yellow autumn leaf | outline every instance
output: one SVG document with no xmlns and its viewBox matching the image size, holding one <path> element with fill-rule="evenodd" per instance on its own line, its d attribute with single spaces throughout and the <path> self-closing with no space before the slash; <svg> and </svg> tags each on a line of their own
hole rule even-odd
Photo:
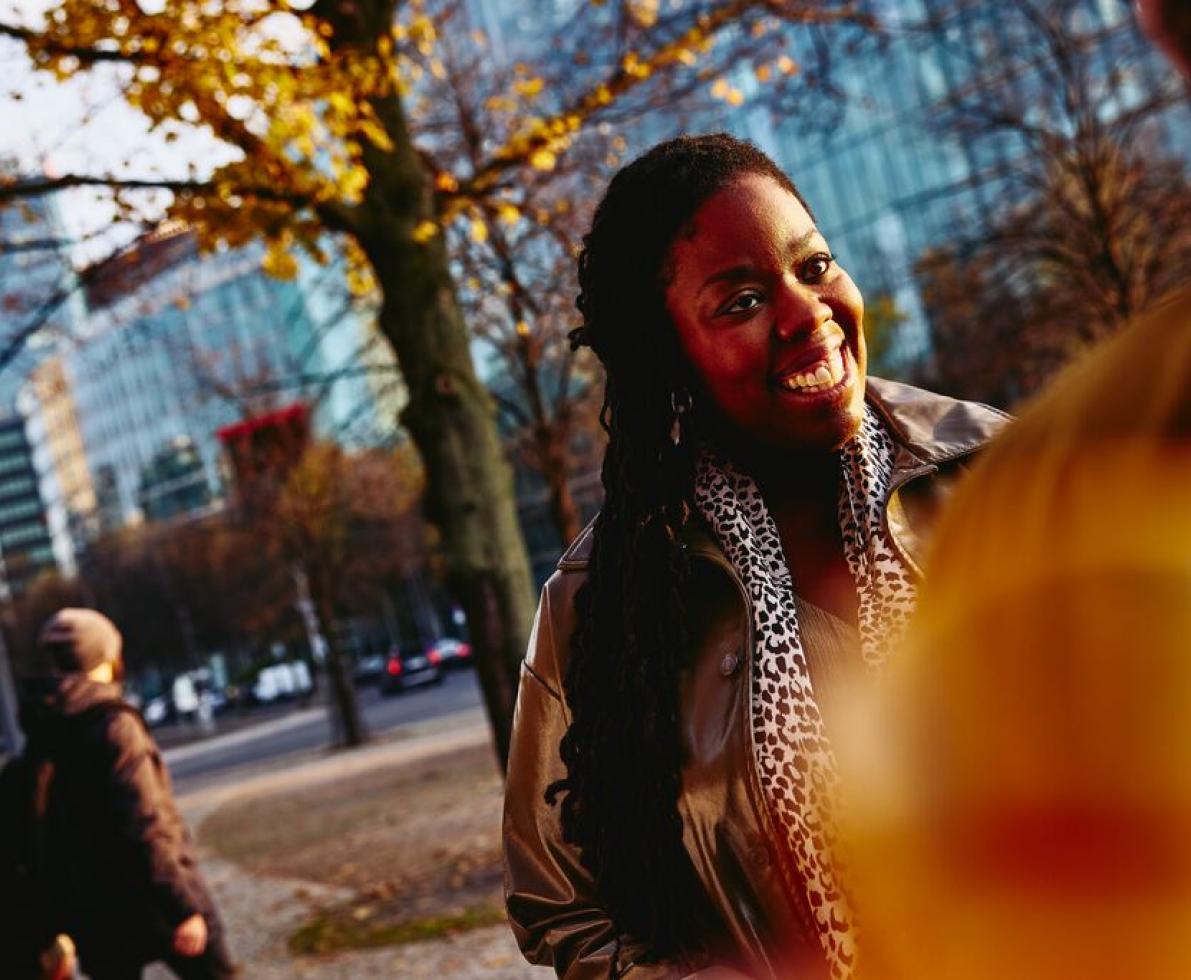
<svg viewBox="0 0 1191 980">
<path fill-rule="evenodd" d="M 349 96 L 342 92 L 335 91 L 328 94 L 327 99 L 328 103 L 332 109 L 341 114 L 348 115 L 354 114 L 356 108 L 355 103 Z"/>
<path fill-rule="evenodd" d="M 438 225 L 435 221 L 429 220 L 423 220 L 414 229 L 411 235 L 414 242 L 421 244 L 426 243 L 438 233 Z"/>
<path fill-rule="evenodd" d="M 725 97 L 725 99 L 731 106 L 740 106 L 744 101 L 744 94 L 738 89 L 732 88 Z"/>
<path fill-rule="evenodd" d="M 369 172 L 361 165 L 350 166 L 339 178 L 338 185 L 341 193 L 348 199 L 357 200 L 368 185 L 370 178 Z"/>
<path fill-rule="evenodd" d="M 794 74 L 797 70 L 797 64 L 791 57 L 784 55 L 777 59 L 776 65 L 783 74 L 790 75 Z"/>
<path fill-rule="evenodd" d="M 548 149 L 542 148 L 534 151 L 530 156 L 529 161 L 532 167 L 539 170 L 548 171 L 554 169 L 557 162 L 555 154 Z"/>
<path fill-rule="evenodd" d="M 647 78 L 652 72 L 652 67 L 648 64 L 641 61 L 638 55 L 634 52 L 629 52 L 622 60 L 622 68 L 628 75 L 639 78 Z"/>
<path fill-rule="evenodd" d="M 730 89 L 728 82 L 722 78 L 718 78 L 711 87 L 711 93 L 713 97 L 720 99 L 726 98 Z"/>
<path fill-rule="evenodd" d="M 632 0 L 629 5 L 629 15 L 641 28 L 651 28 L 657 22 L 659 10 L 659 0 Z"/>
<path fill-rule="evenodd" d="M 516 333 L 522 337 L 527 337 L 530 332 L 530 328 L 528 324 L 525 320 L 518 320 L 515 326 Z"/>
<path fill-rule="evenodd" d="M 376 281 L 370 270 L 358 267 L 349 269 L 346 278 L 349 291 L 353 296 L 364 296 L 373 291 L 376 286 Z"/>
<path fill-rule="evenodd" d="M 543 90 L 544 85 L 544 81 L 541 77 L 536 77 L 518 81 L 514 86 L 517 93 L 526 98 L 531 98 L 537 95 Z"/>
<path fill-rule="evenodd" d="M 473 218 L 470 225 L 470 236 L 473 241 L 479 244 L 483 244 L 488 240 L 489 234 L 487 224 L 481 219 L 477 218 Z"/>
<path fill-rule="evenodd" d="M 435 176 L 435 186 L 437 190 L 447 193 L 453 193 L 459 189 L 459 185 L 457 179 L 450 174 L 445 172 L 441 172 Z"/>
<path fill-rule="evenodd" d="M 498 219 L 503 223 L 509 225 L 514 225 L 520 220 L 521 216 L 519 209 L 515 206 L 510 204 L 504 203 L 499 206 L 497 212 Z"/>
<path fill-rule="evenodd" d="M 269 243 L 262 261 L 262 267 L 266 273 L 278 279 L 287 280 L 292 280 L 296 278 L 298 270 L 298 263 L 287 246 L 287 242 L 275 240 Z"/>
<path fill-rule="evenodd" d="M 754 67 L 755 75 L 759 82 L 766 83 L 771 78 L 772 72 L 771 66 L 767 64 L 759 64 Z"/>
<path fill-rule="evenodd" d="M 361 119 L 358 127 L 361 133 L 378 149 L 384 152 L 393 151 L 394 145 L 388 133 L 379 123 L 372 119 Z"/>
</svg>

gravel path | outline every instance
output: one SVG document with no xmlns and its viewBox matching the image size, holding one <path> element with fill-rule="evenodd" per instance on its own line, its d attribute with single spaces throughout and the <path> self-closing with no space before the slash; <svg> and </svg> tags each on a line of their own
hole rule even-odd
<svg viewBox="0 0 1191 980">
<path fill-rule="evenodd" d="M 228 926 L 232 952 L 242 967 L 245 980 L 285 980 L 292 977 L 313 980 L 377 980 L 383 978 L 450 980 L 546 980 L 553 972 L 525 964 L 507 927 L 502 925 L 478 929 L 448 937 L 370 951 L 344 953 L 329 957 L 293 957 L 284 945 L 289 934 L 316 911 L 319 905 L 352 897 L 350 891 L 299 881 L 247 876 L 231 863 L 205 856 L 203 867 Z M 146 980 L 168 980 L 173 974 L 157 965 L 146 972 Z"/>
<path fill-rule="evenodd" d="M 249 875 L 236 865 L 203 852 L 202 866 L 228 928 L 232 954 L 243 969 L 244 980 L 285 980 L 302 977 L 317 980 L 364 980 L 432 978 L 436 980 L 549 980 L 552 970 L 532 967 L 524 962 L 506 925 L 490 926 L 446 937 L 368 951 L 353 951 L 326 957 L 294 957 L 285 946 L 288 936 L 322 906 L 350 900 L 352 891 L 301 880 Z M 396 766 L 489 737 L 486 728 L 469 717 L 435 726 L 403 741 L 370 747 L 348 756 L 319 759 L 278 772 L 265 772 L 178 799 L 190 826 L 195 827 L 216 807 L 244 795 L 333 780 L 377 766 Z M 161 965 L 146 971 L 145 980 L 168 980 L 173 974 Z"/>
</svg>

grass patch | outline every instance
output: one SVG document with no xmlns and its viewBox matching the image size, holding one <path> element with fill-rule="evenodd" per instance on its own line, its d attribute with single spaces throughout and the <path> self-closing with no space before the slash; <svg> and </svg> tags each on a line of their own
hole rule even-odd
<svg viewBox="0 0 1191 980">
<path fill-rule="evenodd" d="M 321 955 L 418 942 L 504 922 L 506 918 L 504 909 L 497 904 L 486 903 L 467 908 L 455 914 L 421 917 L 398 922 L 370 922 L 360 917 L 362 907 L 351 904 L 322 912 L 291 935 L 288 941 L 288 949 L 296 955 Z"/>
</svg>

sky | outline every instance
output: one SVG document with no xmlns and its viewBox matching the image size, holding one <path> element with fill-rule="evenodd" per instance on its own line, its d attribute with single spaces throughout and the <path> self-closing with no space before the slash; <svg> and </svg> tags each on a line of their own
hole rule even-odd
<svg viewBox="0 0 1191 980">
<path fill-rule="evenodd" d="M 144 117 L 125 103 L 118 93 L 122 67 L 105 64 L 62 83 L 49 73 L 35 71 L 20 42 L 0 37 L 0 160 L 14 162 L 22 175 L 107 174 L 124 177 L 185 176 L 189 161 L 208 161 L 213 166 L 229 158 L 229 152 L 202 130 L 178 126 L 176 142 L 166 143 L 163 132 L 151 133 Z M 132 233 L 128 228 L 95 239 L 90 236 L 111 224 L 113 212 L 104 191 L 88 187 L 59 194 L 59 210 L 67 235 L 81 241 L 71 252 L 74 262 L 81 265 L 101 257 Z M 0 3 L 0 19 L 36 27 L 43 11 L 53 5 L 39 0 L 9 0 Z"/>
</svg>

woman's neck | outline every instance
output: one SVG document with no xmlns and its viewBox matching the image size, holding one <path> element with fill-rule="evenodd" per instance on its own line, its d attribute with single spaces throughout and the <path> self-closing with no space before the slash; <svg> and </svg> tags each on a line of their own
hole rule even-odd
<svg viewBox="0 0 1191 980">
<path fill-rule="evenodd" d="M 776 518 L 780 514 L 797 519 L 797 515 L 811 521 L 817 520 L 827 513 L 834 514 L 838 505 L 840 464 L 838 451 L 803 452 L 789 453 L 770 449 L 751 453 L 745 458 L 740 459 L 740 464 L 758 485 L 767 508 Z"/>
</svg>

